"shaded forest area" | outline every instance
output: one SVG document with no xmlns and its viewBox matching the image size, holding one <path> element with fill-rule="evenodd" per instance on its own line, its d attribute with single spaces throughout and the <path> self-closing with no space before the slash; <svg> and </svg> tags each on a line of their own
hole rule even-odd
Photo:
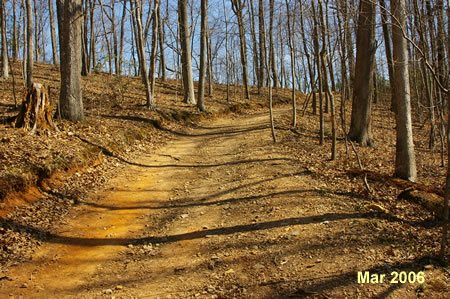
<svg viewBox="0 0 450 299">
<path fill-rule="evenodd" d="M 106 185 L 118 169 L 124 169 L 130 159 L 156 149 L 172 137 L 198 125 L 201 120 L 220 118 L 229 114 L 236 118 L 257 111 L 266 112 L 273 140 L 323 183 L 322 193 L 344 194 L 355 200 L 351 203 L 357 212 L 376 214 L 382 221 L 370 222 L 374 230 L 384 230 L 384 221 L 400 223 L 396 230 L 403 239 L 392 256 L 437 266 L 449 256 L 446 246 L 448 215 L 448 174 L 449 28 L 449 3 L 442 0 L 406 0 L 248 1 L 161 1 L 157 0 L 129 1 L 99 0 L 31 1 L 1 0 L 2 64 L 0 98 L 0 177 L 2 273 L 18 261 L 28 259 L 41 242 L 32 227 L 48 233 L 76 205 L 89 197 L 89 190 Z M 54 127 L 17 129 L 22 100 L 27 99 L 33 83 L 40 83 L 54 112 Z M 437 298 L 449 287 L 436 282 L 428 288 Z M 288 109 L 289 114 L 278 115 L 277 109 Z"/>
</svg>

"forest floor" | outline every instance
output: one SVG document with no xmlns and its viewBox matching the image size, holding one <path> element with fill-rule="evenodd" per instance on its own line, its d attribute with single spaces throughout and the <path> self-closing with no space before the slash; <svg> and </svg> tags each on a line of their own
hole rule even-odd
<svg viewBox="0 0 450 299">
<path fill-rule="evenodd" d="M 375 107 L 374 132 L 376 148 L 357 148 L 367 172 L 371 193 L 367 193 L 351 149 L 346 153 L 343 140 L 339 140 L 337 161 L 329 161 L 329 139 L 323 147 L 317 144 L 317 116 L 299 111 L 297 128 L 290 127 L 291 108 L 285 103 L 290 91 L 277 90 L 275 115 L 278 143 L 272 141 L 264 98 L 255 98 L 249 103 L 235 98 L 228 104 L 224 97 L 224 87 L 219 85 L 209 103 L 210 115 L 201 115 L 192 107 L 181 103 L 178 86 L 173 82 L 159 83 L 158 112 L 148 111 L 136 103 L 143 95 L 137 79 L 119 79 L 98 73 L 85 81 L 87 121 L 83 123 L 56 122 L 61 131 L 31 136 L 2 124 L 0 149 L 2 172 L 0 235 L 0 297 L 49 298 L 71 297 L 148 298 L 449 298 L 449 271 L 436 260 L 440 236 L 439 223 L 431 212 L 414 203 L 396 198 L 406 187 L 441 190 L 445 170 L 439 166 L 439 152 L 426 150 L 426 131 L 418 125 L 414 126 L 420 184 L 411 184 L 391 179 L 394 131 L 392 116 L 383 105 Z M 0 92 L 1 116 L 5 119 L 18 112 L 12 107 L 11 88 Z M 44 83 L 57 86 L 58 80 L 45 81 L 55 75 L 55 69 L 42 64 Z M 371 283 L 358 283 L 358 273 L 370 273 Z M 115 91 L 125 80 L 129 80 L 126 91 Z M 384 282 L 375 281 L 384 274 Z"/>
</svg>

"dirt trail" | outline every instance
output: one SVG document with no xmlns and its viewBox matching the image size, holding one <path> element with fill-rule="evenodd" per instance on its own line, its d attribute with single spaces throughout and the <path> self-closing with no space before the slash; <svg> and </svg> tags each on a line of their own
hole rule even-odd
<svg viewBox="0 0 450 299">
<path fill-rule="evenodd" d="M 159 150 L 130 163 L 129 167 L 112 182 L 110 190 L 93 196 L 96 200 L 83 202 L 71 212 L 67 222 L 50 241 L 44 243 L 31 261 L 13 268 L 8 274 L 9 280 L 0 281 L 0 297 L 17 296 L 44 298 L 85 297 L 187 298 L 191 297 L 208 298 L 269 298 L 287 296 L 310 296 L 322 298 L 321 292 L 344 297 L 361 298 L 384 292 L 390 286 L 357 287 L 355 272 L 373 267 L 375 261 L 366 258 L 364 253 L 377 247 L 357 248 L 361 231 L 361 215 L 355 212 L 353 204 L 340 195 L 329 194 L 325 185 L 316 180 L 314 174 L 300 165 L 271 140 L 267 112 L 207 122 L 186 132 L 173 132 L 172 140 Z M 406 286 L 391 290 L 400 296 L 411 294 L 412 286 Z M 285 108 L 277 113 L 289 113 Z"/>
</svg>

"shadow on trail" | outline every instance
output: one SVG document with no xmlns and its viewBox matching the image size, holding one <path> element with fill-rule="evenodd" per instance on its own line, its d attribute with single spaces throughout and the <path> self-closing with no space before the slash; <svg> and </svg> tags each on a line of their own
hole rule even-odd
<svg viewBox="0 0 450 299">
<path fill-rule="evenodd" d="M 265 230 L 282 227 L 311 224 L 312 223 L 319 223 L 326 220 L 330 222 L 347 219 L 368 218 L 373 217 L 373 213 L 327 213 L 327 214 L 312 216 L 282 219 L 273 221 L 247 224 L 212 229 L 208 229 L 187 233 L 174 235 L 139 238 L 85 238 L 61 236 L 41 230 L 30 225 L 24 225 L 8 219 L 0 222 L 0 226 L 18 232 L 27 233 L 33 238 L 39 241 L 50 243 L 65 244 L 83 247 L 88 247 L 103 246 L 135 244 L 158 243 L 162 244 L 180 241 L 198 239 L 216 235 L 230 235 L 230 234 Z"/>
<path fill-rule="evenodd" d="M 158 243 L 162 244 L 180 241 L 204 238 L 208 236 L 219 235 L 228 235 L 238 233 L 266 230 L 275 228 L 309 224 L 316 223 L 336 221 L 348 219 L 366 219 L 381 218 L 395 222 L 405 223 L 405 221 L 392 216 L 384 216 L 374 212 L 370 212 L 362 213 L 356 212 L 354 213 L 328 213 L 320 215 L 282 219 L 278 220 L 225 227 L 212 229 L 208 229 L 187 233 L 174 235 L 139 238 L 85 238 L 62 236 L 45 231 L 30 225 L 22 224 L 12 220 L 0 218 L 0 227 L 4 229 L 9 229 L 16 232 L 29 234 L 34 239 L 42 242 L 72 245 L 82 247 L 109 246 L 124 246 L 128 244 L 135 244 Z M 420 226 L 420 223 L 416 223 L 415 226 Z"/>
<path fill-rule="evenodd" d="M 280 196 L 285 195 L 297 195 L 310 192 L 319 192 L 316 190 L 287 190 L 289 191 L 284 191 L 266 194 L 263 194 L 245 197 L 235 198 L 231 198 L 223 200 L 212 201 L 208 202 L 200 201 L 191 201 L 184 203 L 180 203 L 180 201 L 170 202 L 166 205 L 152 206 L 140 206 L 118 207 L 111 206 L 94 203 L 84 202 L 82 204 L 94 207 L 99 208 L 110 210 L 140 210 L 145 209 L 156 210 L 167 209 L 186 208 L 191 207 L 221 205 L 232 204 L 240 202 Z M 163 203 L 167 203 L 167 201 L 160 201 Z"/>
<path fill-rule="evenodd" d="M 213 130 L 219 130 L 217 131 L 198 134 L 191 134 L 183 132 L 173 130 L 163 127 L 158 120 L 150 119 L 138 116 L 124 115 L 102 115 L 102 117 L 109 118 L 117 119 L 134 121 L 146 123 L 151 124 L 155 128 L 162 131 L 178 136 L 189 137 L 201 137 L 210 136 L 233 135 L 243 133 L 248 133 L 248 132 L 264 130 L 271 127 L 268 125 L 262 125 L 252 126 L 240 128 L 229 126 L 229 129 L 224 130 L 220 128 L 207 128 Z"/>
</svg>

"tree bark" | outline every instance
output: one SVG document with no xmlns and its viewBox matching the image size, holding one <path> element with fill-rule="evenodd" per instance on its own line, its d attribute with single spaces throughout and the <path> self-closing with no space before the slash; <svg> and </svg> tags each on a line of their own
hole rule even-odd
<svg viewBox="0 0 450 299">
<path fill-rule="evenodd" d="M 26 87 L 29 88 L 32 86 L 33 76 L 33 15 L 32 11 L 31 0 L 26 0 L 26 5 L 27 27 L 27 35 L 26 33 L 27 39 L 27 53 L 26 61 L 27 59 L 26 68 L 26 74 L 27 72 L 26 79 Z"/>
<path fill-rule="evenodd" d="M 199 76 L 198 91 L 198 95 L 197 106 L 200 111 L 205 111 L 206 109 L 204 103 L 205 76 L 207 63 L 206 64 L 207 40 L 208 4 L 208 0 L 201 0 L 201 27 L 200 50 L 200 65 Z"/>
<path fill-rule="evenodd" d="M 2 68 L 1 77 L 7 79 L 5 78 L 9 78 L 9 69 L 8 52 L 7 48 L 6 31 L 6 15 L 5 4 L 5 0 L 0 0 L 0 22 L 2 42 L 1 48 L 2 64 Z"/>
<path fill-rule="evenodd" d="M 269 23 L 269 45 L 270 49 L 269 51 L 270 55 L 272 76 L 273 87 L 278 89 L 279 84 L 278 73 L 275 61 L 275 48 L 273 38 L 273 33 L 274 13 L 274 0 L 270 0 L 270 3 L 269 8 L 270 6 L 269 18 L 270 22 Z"/>
<path fill-rule="evenodd" d="M 385 52 L 387 60 L 389 78 L 391 93 L 391 110 L 395 111 L 394 104 L 395 104 L 394 99 L 394 76 L 392 55 L 391 42 L 390 34 L 388 26 L 389 22 L 388 11 L 384 0 L 380 0 L 380 5 L 382 24 L 383 33 L 385 48 Z"/>
<path fill-rule="evenodd" d="M 122 14 L 120 30 L 119 50 L 119 62 L 117 74 L 122 76 L 123 56 L 124 43 L 125 27 L 125 23 L 127 11 L 126 3 L 128 2 L 124 1 L 122 4 Z"/>
<path fill-rule="evenodd" d="M 150 88 L 152 95 L 153 100 L 154 102 L 155 87 L 156 65 L 157 48 L 158 42 L 158 37 L 159 19 L 158 21 L 157 11 L 159 10 L 160 0 L 155 0 L 154 3 L 153 11 L 153 15 L 152 20 L 153 18 L 152 31 L 152 43 L 150 59 L 150 69 L 149 76 L 150 84 Z"/>
<path fill-rule="evenodd" d="M 160 60 L 160 67 L 161 73 L 160 75 L 162 80 L 164 81 L 167 79 L 166 72 L 166 68 L 165 53 L 164 49 L 165 41 L 165 37 L 164 22 L 161 17 L 161 5 L 159 5 L 158 12 L 158 16 L 159 28 L 158 32 L 159 38 Z"/>
<path fill-rule="evenodd" d="M 180 40 L 182 52 L 182 70 L 184 90 L 184 102 L 190 104 L 195 104 L 195 99 L 193 79 L 192 68 L 192 62 L 191 51 L 190 38 L 188 18 L 188 13 L 187 0 L 178 0 L 178 11 L 180 27 Z"/>
<path fill-rule="evenodd" d="M 133 13 L 133 18 L 135 26 L 136 43 L 136 47 L 138 52 L 139 62 L 139 68 L 141 73 L 141 77 L 145 87 L 146 97 L 146 107 L 154 110 L 154 103 L 153 94 L 151 90 L 149 79 L 147 75 L 147 63 L 145 57 L 144 43 L 141 13 L 140 1 L 133 0 L 130 2 L 131 6 L 131 10 Z"/>
<path fill-rule="evenodd" d="M 295 95 L 296 88 L 295 83 L 296 85 L 295 78 L 296 78 L 295 69 L 296 62 L 295 61 L 295 53 L 293 43 L 293 32 L 295 32 L 294 22 L 290 20 L 292 19 L 290 8 L 289 5 L 289 0 L 285 0 L 286 6 L 287 19 L 288 35 L 288 41 L 290 53 L 291 69 L 291 79 L 292 83 L 291 90 L 292 91 L 291 96 L 293 113 L 292 116 L 292 126 L 295 127 L 296 125 L 296 93 Z"/>
<path fill-rule="evenodd" d="M 61 85 L 60 102 L 61 116 L 65 119 L 73 121 L 80 121 L 84 120 L 84 115 L 82 97 L 81 74 L 81 26 L 83 9 L 81 0 L 64 0 L 62 22 L 62 32 L 60 32 L 62 42 L 60 46 L 61 50 Z"/>
<path fill-rule="evenodd" d="M 355 73 L 359 75 L 355 76 L 352 104 L 351 124 L 350 126 L 349 137 L 363 146 L 373 146 L 373 141 L 371 131 L 371 124 L 373 85 L 373 72 L 375 53 L 375 26 L 376 20 L 375 16 L 376 8 L 376 3 L 370 0 L 362 0 L 360 3 L 358 25 L 357 31 L 356 58 Z"/>
<path fill-rule="evenodd" d="M 406 19 L 405 0 L 391 0 L 391 11 L 396 20 L 393 27 L 393 50 L 394 72 L 395 95 L 396 109 L 397 109 L 396 118 L 397 133 L 396 144 L 395 176 L 401 178 L 412 181 L 416 181 L 416 168 L 412 128 L 409 79 L 408 66 L 408 57 L 407 42 L 403 35 L 405 28 Z"/>
<path fill-rule="evenodd" d="M 260 94 L 260 89 L 265 86 L 265 66 L 266 46 L 266 42 L 265 35 L 266 37 L 265 26 L 265 19 L 264 4 L 263 0 L 259 0 L 258 8 L 259 28 L 259 50 L 260 48 L 259 55 L 259 80 L 258 91 Z"/>
<path fill-rule="evenodd" d="M 19 35 L 20 33 L 20 26 L 19 24 L 19 29 L 18 31 L 17 29 L 17 25 L 16 6 L 16 0 L 13 0 L 13 8 L 12 6 L 13 14 L 13 34 L 12 49 L 13 61 L 16 62 L 18 57 L 18 38 L 17 34 L 19 30 Z"/>
<path fill-rule="evenodd" d="M 244 4 L 243 0 L 232 0 L 232 9 L 236 16 L 238 23 L 240 42 L 240 53 L 241 57 L 242 71 L 244 90 L 244 99 L 250 99 L 249 84 L 248 68 L 247 59 L 247 53 L 246 40 L 244 23 L 243 16 L 243 12 Z"/>
<path fill-rule="evenodd" d="M 55 20 L 54 15 L 53 0 L 49 0 L 49 6 L 50 24 L 51 40 L 52 46 L 53 62 L 56 66 L 57 65 L 59 64 L 58 51 L 56 43 L 56 39 Z"/>
</svg>

